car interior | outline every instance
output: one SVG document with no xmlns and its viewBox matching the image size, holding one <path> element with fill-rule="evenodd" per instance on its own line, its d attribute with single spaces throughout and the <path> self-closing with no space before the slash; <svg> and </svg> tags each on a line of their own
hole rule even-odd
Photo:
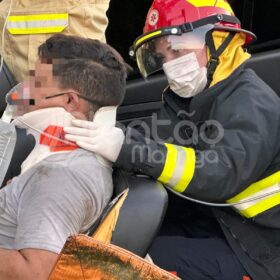
<svg viewBox="0 0 280 280">
<path fill-rule="evenodd" d="M 168 204 L 168 194 L 162 185 L 146 177 L 129 174 L 119 170 L 114 170 L 114 177 L 115 195 L 119 194 L 125 188 L 129 187 L 130 191 L 127 199 L 122 207 L 116 228 L 113 234 L 112 243 L 118 245 L 135 253 L 140 256 L 145 256 L 153 239 L 156 235 L 162 223 Z M 267 0 L 265 4 L 272 7 L 268 10 L 264 8 L 264 1 L 251 0 L 237 1 L 231 0 L 230 2 L 235 9 L 238 17 L 242 20 L 243 27 L 255 32 L 260 39 L 259 43 L 255 44 L 249 50 L 253 56 L 246 62 L 246 67 L 253 69 L 280 97 L 280 42 L 279 21 L 276 11 L 280 9 L 280 3 L 274 0 Z M 117 120 L 126 125 L 132 121 L 139 120 L 148 121 L 152 114 L 158 112 L 162 105 L 162 91 L 167 85 L 167 81 L 162 73 L 157 74 L 146 80 L 144 80 L 135 69 L 128 79 L 126 96 L 122 104 L 118 109 Z M 136 64 L 130 61 L 127 54 L 129 47 L 137 36 L 141 34 L 141 29 L 144 24 L 145 15 L 152 1 L 138 1 L 126 1 L 128 13 L 123 21 L 119 20 L 121 9 L 117 4 L 117 0 L 112 0 L 108 14 L 110 24 L 107 30 L 108 43 L 114 46 L 125 58 L 127 62 L 136 68 Z M 22 131 L 18 131 L 17 143 L 12 160 L 13 166 L 10 166 L 5 181 L 19 174 L 21 164 L 33 147 L 26 134 Z M 0 76 L 0 117 L 5 109 L 5 94 L 17 83 L 5 64 Z M 137 24 L 132 25 L 133 19 Z"/>
</svg>

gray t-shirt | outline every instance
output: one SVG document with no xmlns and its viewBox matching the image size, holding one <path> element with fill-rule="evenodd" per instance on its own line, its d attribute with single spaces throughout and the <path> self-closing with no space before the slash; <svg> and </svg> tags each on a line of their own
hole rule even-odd
<svg viewBox="0 0 280 280">
<path fill-rule="evenodd" d="M 60 252 L 68 236 L 75 233 L 83 232 L 89 228 L 100 215 L 107 204 L 110 200 L 113 188 L 112 179 L 112 171 L 111 167 L 100 164 L 94 154 L 80 149 L 67 153 L 62 153 L 49 156 L 19 176 L 14 178 L 10 184 L 0 190 L 0 248 L 13 249 L 19 250 L 26 248 L 43 249 L 58 253 Z"/>
</svg>

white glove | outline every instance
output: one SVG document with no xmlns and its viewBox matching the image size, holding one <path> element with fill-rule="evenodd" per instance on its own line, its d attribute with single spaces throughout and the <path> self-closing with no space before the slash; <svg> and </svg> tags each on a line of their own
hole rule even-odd
<svg viewBox="0 0 280 280">
<path fill-rule="evenodd" d="M 73 120 L 72 123 L 75 127 L 65 127 L 64 130 L 66 134 L 65 137 L 67 140 L 74 141 L 80 147 L 95 153 L 99 155 L 112 162 L 115 162 L 119 155 L 125 137 L 123 132 L 121 129 L 107 125 L 92 122 L 88 121 L 77 120 Z"/>
</svg>

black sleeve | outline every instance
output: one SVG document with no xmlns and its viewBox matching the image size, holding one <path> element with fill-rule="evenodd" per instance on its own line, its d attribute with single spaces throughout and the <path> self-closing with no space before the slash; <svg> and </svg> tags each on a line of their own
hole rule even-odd
<svg viewBox="0 0 280 280">
<path fill-rule="evenodd" d="M 279 148 L 279 117 L 280 99 L 260 78 L 254 81 L 248 78 L 257 77 L 253 75 L 241 81 L 231 94 L 224 98 L 218 99 L 212 109 L 211 118 L 219 123 L 223 129 L 224 133 L 222 137 L 216 144 L 210 144 L 200 140 L 195 152 L 194 172 L 190 181 L 181 192 L 187 195 L 201 200 L 217 202 L 224 202 L 244 190 L 253 183 L 263 178 L 264 173 L 270 165 Z M 115 165 L 131 171 L 143 173 L 158 179 L 164 171 L 168 163 L 168 150 L 166 146 L 143 137 L 134 130 L 127 138 Z M 188 178 L 192 172 L 188 172 L 192 167 L 186 164 L 186 172 L 182 176 Z M 215 129 L 207 136 L 214 139 L 217 133 Z"/>
<path fill-rule="evenodd" d="M 224 201 L 232 197 L 253 183 L 261 179 L 265 171 L 270 165 L 278 150 L 279 132 L 279 109 L 280 103 L 279 99 L 273 91 L 260 80 L 258 79 L 254 81 L 243 81 L 244 85 L 240 85 L 231 96 L 224 100 L 222 104 L 217 103 L 213 112 L 213 119 L 217 120 L 222 126 L 224 130 L 224 135 L 220 141 L 213 146 L 205 144 L 200 147 L 202 151 L 196 151 L 196 167 L 193 179 L 190 183 L 185 192 L 186 194 L 200 199 L 212 201 Z"/>
<path fill-rule="evenodd" d="M 164 145 L 143 136 L 144 135 L 135 129 L 127 128 L 125 136 L 125 140 L 117 160 L 114 164 L 114 166 L 125 169 L 125 170 L 148 175 L 156 179 L 159 177 L 164 166 L 165 162 L 166 153 L 166 149 Z"/>
</svg>

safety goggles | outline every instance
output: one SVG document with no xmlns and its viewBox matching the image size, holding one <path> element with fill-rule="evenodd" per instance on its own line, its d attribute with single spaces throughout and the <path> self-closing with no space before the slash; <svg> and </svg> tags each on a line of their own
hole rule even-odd
<svg viewBox="0 0 280 280">
<path fill-rule="evenodd" d="M 155 38 L 143 44 L 137 49 L 136 53 L 136 57 L 137 63 L 141 73 L 145 78 L 154 73 L 160 70 L 162 70 L 163 64 L 167 62 L 192 52 L 197 52 L 204 48 L 206 43 L 205 40 L 206 33 L 210 30 L 213 29 L 213 25 L 208 25 L 195 29 L 193 32 L 185 33 L 179 36 L 175 35 L 168 35 Z"/>
<path fill-rule="evenodd" d="M 218 24 L 220 23 L 227 24 L 240 24 L 240 22 L 235 16 L 223 15 L 215 15 L 193 22 L 186 23 L 181 25 L 168 27 L 149 32 L 137 38 L 131 48 L 129 53 L 131 57 L 136 58 L 139 69 L 143 77 L 146 77 L 162 69 L 162 66 L 167 55 L 161 53 L 159 50 L 163 44 L 167 45 L 166 48 L 169 46 L 170 52 L 177 52 L 177 58 L 190 52 L 197 51 L 203 48 L 206 43 L 206 35 L 210 30 L 221 29 Z M 228 28 L 223 25 L 222 30 L 233 30 L 233 28 Z"/>
</svg>

